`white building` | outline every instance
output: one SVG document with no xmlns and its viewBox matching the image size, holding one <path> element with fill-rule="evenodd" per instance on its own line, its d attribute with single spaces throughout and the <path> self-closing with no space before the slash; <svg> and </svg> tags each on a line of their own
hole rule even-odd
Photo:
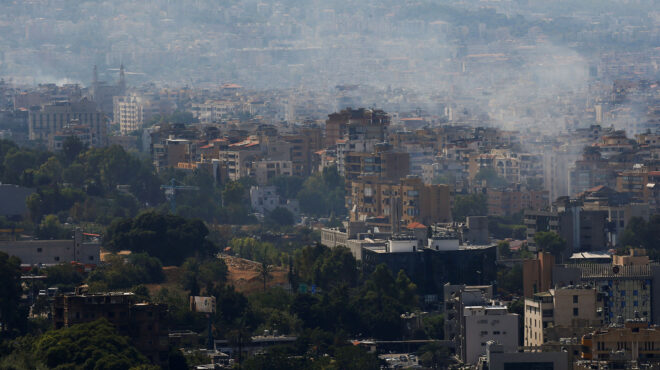
<svg viewBox="0 0 660 370">
<path fill-rule="evenodd" d="M 100 263 L 100 251 L 101 241 L 98 239 L 84 240 L 82 231 L 76 230 L 74 234 L 74 238 L 69 240 L 36 240 L 0 241 L 0 251 L 19 258 L 22 265 L 36 266 L 37 265 L 52 265 L 75 262 L 87 265 L 96 265 Z"/>
<path fill-rule="evenodd" d="M 462 347 L 462 357 L 464 362 L 472 364 L 476 363 L 481 355 L 485 355 L 487 350 L 487 342 L 494 341 L 500 343 L 506 352 L 513 352 L 517 351 L 518 345 L 518 315 L 513 313 L 509 313 L 506 306 L 496 301 L 491 301 L 490 305 L 470 306 L 464 307 L 463 312 L 463 337 L 464 343 Z"/>
<path fill-rule="evenodd" d="M 115 96 L 113 99 L 113 115 L 114 123 L 120 127 L 120 131 L 123 135 L 137 130 L 141 128 L 144 122 L 143 108 L 143 104 L 140 98 L 131 94 L 130 96 Z"/>
<path fill-rule="evenodd" d="M 288 200 L 284 199 L 278 195 L 275 186 L 252 186 L 250 189 L 250 199 L 252 208 L 256 213 L 266 214 L 279 207 L 289 210 L 294 216 L 294 218 L 298 218 L 300 212 L 298 200 Z"/>
</svg>

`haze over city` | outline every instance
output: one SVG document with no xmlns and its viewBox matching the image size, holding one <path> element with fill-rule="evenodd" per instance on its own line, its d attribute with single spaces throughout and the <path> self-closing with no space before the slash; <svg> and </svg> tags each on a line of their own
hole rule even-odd
<svg viewBox="0 0 660 370">
<path fill-rule="evenodd" d="M 660 327 L 660 180 L 660 8 L 656 0 L 355 1 L 153 0 L 25 0 L 0 3 L 0 368 L 329 369 L 596 369 L 660 367 Z"/>
</svg>

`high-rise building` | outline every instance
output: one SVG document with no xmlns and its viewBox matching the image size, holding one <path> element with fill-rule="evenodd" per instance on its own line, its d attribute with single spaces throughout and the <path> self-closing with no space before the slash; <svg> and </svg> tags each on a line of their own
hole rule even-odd
<svg viewBox="0 0 660 370">
<path fill-rule="evenodd" d="M 143 107 L 142 101 L 139 97 L 132 95 L 127 96 L 115 96 L 113 99 L 113 112 L 114 110 L 113 119 L 114 123 L 120 127 L 120 132 L 124 135 L 137 130 L 141 128 L 144 122 Z"/>
<path fill-rule="evenodd" d="M 326 121 L 325 136 L 325 146 L 328 147 L 334 146 L 338 140 L 344 139 L 353 140 L 364 140 L 375 139 L 379 141 L 384 141 L 386 136 L 386 129 L 390 122 L 389 116 L 383 110 L 372 110 L 361 108 L 356 110 L 348 108 L 336 113 L 331 113 Z"/>
</svg>

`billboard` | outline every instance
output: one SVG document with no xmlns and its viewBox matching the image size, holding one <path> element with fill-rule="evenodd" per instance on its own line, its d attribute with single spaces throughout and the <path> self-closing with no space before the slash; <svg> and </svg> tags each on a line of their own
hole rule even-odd
<svg viewBox="0 0 660 370">
<path fill-rule="evenodd" d="M 214 297 L 190 296 L 190 309 L 192 312 L 209 313 L 215 313 L 216 309 L 216 298 Z"/>
</svg>

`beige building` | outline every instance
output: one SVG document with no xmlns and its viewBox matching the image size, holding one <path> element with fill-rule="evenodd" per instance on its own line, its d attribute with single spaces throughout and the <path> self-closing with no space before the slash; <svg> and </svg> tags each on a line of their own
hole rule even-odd
<svg viewBox="0 0 660 370">
<path fill-rule="evenodd" d="M 602 326 L 602 302 L 595 288 L 577 286 L 549 290 L 549 291 L 535 294 L 533 298 L 525 298 L 524 321 L 524 345 L 532 347 L 540 346 L 549 341 L 555 341 L 565 337 L 573 337 L 581 335 L 592 328 Z"/>
<path fill-rule="evenodd" d="M 143 105 L 141 99 L 136 96 L 132 95 L 130 96 L 115 96 L 113 99 L 113 117 L 114 123 L 120 127 L 120 131 L 123 135 L 137 130 L 141 128 L 144 122 L 143 109 Z"/>
<path fill-rule="evenodd" d="M 293 165 L 291 161 L 283 160 L 261 160 L 252 163 L 252 167 L 250 169 L 250 174 L 254 176 L 258 185 L 265 185 L 272 179 L 278 176 L 293 176 Z"/>
<path fill-rule="evenodd" d="M 660 333 L 655 326 L 650 326 L 647 321 L 640 319 L 635 320 L 629 320 L 624 324 L 620 324 L 595 331 L 582 337 L 582 342 L 584 350 L 581 357 L 586 360 L 601 361 L 629 361 L 660 362 Z"/>
<path fill-rule="evenodd" d="M 369 176 L 353 181 L 347 205 L 350 211 L 351 221 L 364 221 L 369 218 L 378 217 L 394 218 L 396 222 L 401 221 L 406 225 L 413 222 L 420 222 L 424 224 L 430 224 L 440 222 L 451 222 L 451 187 L 444 185 L 425 185 L 418 177 L 411 177 L 395 181 L 382 180 L 375 176 Z"/>
<path fill-rule="evenodd" d="M 44 105 L 38 108 L 31 108 L 29 114 L 29 139 L 35 141 L 40 141 L 47 143 L 54 134 L 60 132 L 68 126 L 73 124 L 88 127 L 90 134 L 90 145 L 97 147 L 107 145 L 107 135 L 106 118 L 104 114 L 97 109 L 97 105 L 92 101 L 85 99 L 77 102 L 57 102 L 52 104 Z"/>
</svg>

